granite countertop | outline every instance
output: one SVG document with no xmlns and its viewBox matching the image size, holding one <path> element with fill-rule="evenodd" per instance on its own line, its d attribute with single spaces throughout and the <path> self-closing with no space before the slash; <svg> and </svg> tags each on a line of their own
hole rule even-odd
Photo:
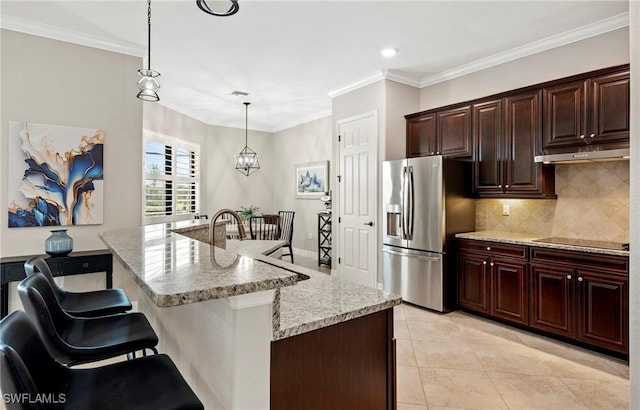
<svg viewBox="0 0 640 410">
<path fill-rule="evenodd" d="M 557 249 L 574 251 L 578 251 L 590 253 L 612 255 L 628 257 L 629 251 L 622 250 L 622 244 L 619 244 L 621 249 L 609 249 L 584 245 L 573 245 L 556 243 L 538 242 L 538 240 L 548 238 L 544 236 L 512 232 L 492 231 L 477 231 L 475 232 L 461 233 L 454 235 L 460 239 L 467 239 L 489 241 L 522 245 Z"/>
<path fill-rule="evenodd" d="M 182 232 L 208 229 L 207 223 L 189 221 L 184 223 L 150 225 L 145 227 L 105 232 L 100 236 L 121 263 L 131 272 L 134 279 L 157 306 L 168 307 L 270 289 L 276 289 L 273 307 L 273 340 L 278 340 L 363 316 L 390 308 L 401 303 L 400 296 L 390 294 L 267 256 L 282 246 L 283 241 L 227 240 L 227 249 L 213 248 L 208 244 L 171 231 L 177 228 Z"/>
<path fill-rule="evenodd" d="M 267 290 L 294 285 L 299 279 L 295 273 L 287 271 L 259 262 L 248 256 L 240 256 L 236 249 L 238 245 L 228 241 L 227 249 L 215 248 L 206 243 L 173 232 L 172 229 L 192 227 L 199 225 L 208 232 L 208 225 L 197 220 L 186 223 L 160 224 L 103 232 L 100 237 L 126 269 L 131 273 L 134 280 L 149 297 L 153 303 L 160 307 L 168 307 Z M 242 245 L 246 254 L 268 254 L 280 248 L 284 241 L 243 241 Z"/>
</svg>

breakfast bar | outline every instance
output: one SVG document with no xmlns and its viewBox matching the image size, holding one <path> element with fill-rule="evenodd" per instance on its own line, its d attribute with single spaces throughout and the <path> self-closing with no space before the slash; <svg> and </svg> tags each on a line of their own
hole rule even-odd
<svg viewBox="0 0 640 410">
<path fill-rule="evenodd" d="M 101 238 L 139 286 L 138 310 L 146 314 L 159 336 L 159 350 L 171 356 L 206 408 L 261 409 L 281 407 L 276 400 L 311 385 L 317 395 L 361 402 L 376 396 L 367 393 L 371 386 L 382 391 L 369 408 L 390 408 L 395 400 L 393 348 L 393 307 L 402 301 L 399 297 L 297 266 L 277 258 L 283 241 L 227 240 L 225 249 L 214 247 L 203 241 L 208 226 L 197 220 L 179 223 L 150 225 L 101 233 Z M 370 350 L 374 348 L 372 356 L 347 354 L 354 363 L 338 366 L 330 378 L 348 380 L 354 386 L 342 385 L 345 393 L 336 395 L 329 383 L 302 381 L 302 387 L 296 388 L 297 380 L 282 381 L 285 374 L 297 374 L 301 371 L 314 371 L 314 363 L 307 358 L 320 355 L 319 366 L 330 366 L 333 360 L 346 352 Z M 309 352 L 302 343 L 316 343 L 327 338 L 348 342 L 339 349 L 320 348 Z M 360 377 L 349 375 L 349 371 L 379 374 L 379 381 L 367 386 L 356 384 L 369 383 L 373 376 Z M 357 333 L 364 329 L 375 327 L 371 335 Z M 377 361 L 381 364 L 371 369 L 364 369 Z M 379 343 L 374 339 L 376 330 L 380 333 Z M 313 396 L 312 392 L 305 395 L 307 401 Z"/>
</svg>

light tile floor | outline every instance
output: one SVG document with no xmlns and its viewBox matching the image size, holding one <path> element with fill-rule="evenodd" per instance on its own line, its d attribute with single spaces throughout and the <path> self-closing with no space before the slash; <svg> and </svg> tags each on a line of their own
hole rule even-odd
<svg viewBox="0 0 640 410">
<path fill-rule="evenodd" d="M 327 265 L 318 266 L 318 259 L 298 254 L 294 252 L 294 265 L 297 265 L 314 270 L 324 273 L 329 274 L 331 273 L 331 269 Z M 289 256 L 283 256 L 282 259 L 283 261 L 290 262 L 291 260 Z"/>
<path fill-rule="evenodd" d="M 628 409 L 629 393 L 629 370 L 626 362 L 507 326 L 460 311 L 444 314 L 440 314 L 408 304 L 394 307 L 395 324 L 394 328 L 397 341 L 397 380 L 398 410 L 479 409 Z"/>
</svg>

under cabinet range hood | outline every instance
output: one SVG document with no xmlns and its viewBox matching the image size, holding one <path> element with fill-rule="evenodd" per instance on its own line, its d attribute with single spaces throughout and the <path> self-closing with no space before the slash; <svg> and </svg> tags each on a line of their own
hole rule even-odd
<svg viewBox="0 0 640 410">
<path fill-rule="evenodd" d="M 603 150 L 581 151 L 556 154 L 540 155 L 534 157 L 534 162 L 549 164 L 556 163 L 554 164 L 572 163 L 596 161 L 603 161 L 626 160 L 630 159 L 630 149 L 626 148 L 627 149 L 613 149 Z"/>
</svg>

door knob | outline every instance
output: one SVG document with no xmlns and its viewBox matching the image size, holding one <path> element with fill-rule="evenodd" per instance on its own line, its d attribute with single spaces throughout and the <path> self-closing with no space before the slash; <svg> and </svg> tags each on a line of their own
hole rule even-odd
<svg viewBox="0 0 640 410">
<path fill-rule="evenodd" d="M 372 227 L 373 225 L 374 227 L 374 223 L 375 222 L 371 221 L 367 223 L 364 223 L 364 225 L 367 225 Z"/>
</svg>

